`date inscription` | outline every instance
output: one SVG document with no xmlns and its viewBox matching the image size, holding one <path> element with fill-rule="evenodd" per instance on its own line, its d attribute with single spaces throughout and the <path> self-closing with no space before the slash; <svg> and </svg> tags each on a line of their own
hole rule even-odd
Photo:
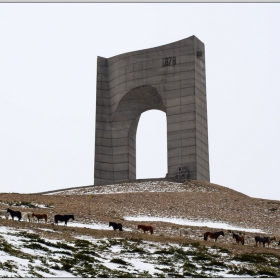
<svg viewBox="0 0 280 280">
<path fill-rule="evenodd" d="M 162 66 L 164 67 L 169 66 L 176 65 L 176 58 L 174 55 L 173 57 L 169 57 L 165 58 L 162 59 Z"/>
</svg>

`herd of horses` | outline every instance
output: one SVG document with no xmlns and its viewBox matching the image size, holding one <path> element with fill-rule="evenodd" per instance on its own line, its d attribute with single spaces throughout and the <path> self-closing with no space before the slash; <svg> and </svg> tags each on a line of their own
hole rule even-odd
<svg viewBox="0 0 280 280">
<path fill-rule="evenodd" d="M 8 210 L 0 210 L 0 216 L 5 216 L 7 220 L 9 216 L 9 214 L 12 218 L 13 221 L 15 217 L 18 218 L 18 221 L 23 220 L 24 220 L 31 222 L 34 218 L 38 223 L 40 220 L 44 220 L 46 224 L 48 220 L 48 215 L 43 213 L 44 214 L 40 213 L 26 212 L 16 211 L 9 208 L 6 209 Z M 66 226 L 67 224 L 67 223 L 70 219 L 74 220 L 74 215 L 62 215 L 58 214 L 54 216 L 54 224 L 57 224 L 58 226 L 58 222 L 64 222 Z"/>
<path fill-rule="evenodd" d="M 7 220 L 10 214 L 13 220 L 16 216 L 19 222 L 22 219 L 30 222 L 34 219 L 36 219 L 38 223 L 40 220 L 44 220 L 46 224 L 48 220 L 47 214 L 28 212 L 15 211 L 9 208 L 5 210 L 0 210 L 0 216 L 5 216 Z M 254 239 L 257 247 L 262 244 L 264 248 L 267 243 L 268 247 L 272 241 L 277 241 L 275 236 L 271 237 L 267 237 L 255 236 Z M 216 241 L 221 236 L 225 236 L 224 231 L 219 231 L 215 232 L 205 232 L 203 236 L 204 240 L 206 241 L 211 239 Z M 69 219 L 75 220 L 73 215 L 62 215 L 58 214 L 54 216 L 54 224 L 58 225 L 58 222 L 64 222 L 66 226 Z M 233 239 L 235 239 L 237 244 L 241 243 L 243 245 L 245 244 L 245 240 L 253 239 L 249 236 L 244 236 L 233 233 L 232 234 Z M 151 236 L 154 232 L 154 228 L 150 225 L 138 225 L 136 229 L 144 231 L 142 233 L 150 232 Z M 109 222 L 109 227 L 112 227 L 114 231 L 116 230 L 123 231 L 123 224 L 114 222 Z M 180 237 L 186 235 L 190 235 L 190 230 L 182 228 L 180 228 L 179 233 Z M 280 240 L 278 244 L 280 246 Z"/>
<path fill-rule="evenodd" d="M 256 247 L 257 246 L 263 244 L 263 248 L 267 244 L 269 248 L 269 246 L 272 241 L 276 241 L 276 237 L 275 236 L 271 237 L 265 237 L 255 236 Z M 217 232 L 205 232 L 203 236 L 204 240 L 207 241 L 209 239 L 215 240 L 215 243 L 220 236 L 225 236 L 225 235 L 224 231 L 219 231 Z M 248 236 L 237 235 L 239 234 L 232 233 L 232 236 L 234 240 L 235 238 L 237 244 L 239 244 L 239 241 L 243 246 L 245 243 L 245 239 L 250 239 L 251 237 L 247 235 Z M 152 235 L 153 233 L 153 227 L 149 225 L 138 225 L 137 227 L 138 231 L 140 228 L 145 234 L 148 230 Z M 119 229 L 119 231 L 123 231 L 123 227 L 121 223 L 109 222 L 109 227 L 113 226 L 114 231 L 115 230 Z M 179 232 L 180 237 L 187 235 L 189 236 L 190 234 L 190 229 L 181 228 L 180 227 Z M 280 240 L 278 244 L 279 246 L 280 244 Z"/>
<path fill-rule="evenodd" d="M 275 236 L 271 237 L 265 237 L 255 236 L 254 241 L 255 239 L 256 245 L 257 247 L 262 244 L 264 248 L 267 243 L 268 247 L 272 241 L 277 241 Z M 225 236 L 223 231 L 218 231 L 220 232 L 208 232 L 204 233 L 204 240 L 207 241 L 208 237 L 215 240 L 216 243 L 218 237 L 221 236 Z M 234 239 L 235 239 L 237 244 L 239 244 L 239 241 L 243 246 L 245 243 L 245 239 L 250 239 L 251 237 L 247 235 L 248 236 L 237 235 L 239 234 L 232 233 L 233 240 Z M 280 241 L 279 240 L 278 245 L 280 245 Z"/>
<path fill-rule="evenodd" d="M 139 230 L 143 230 L 144 234 L 145 233 L 149 231 L 151 235 L 152 233 L 153 235 L 153 231 L 154 231 L 152 226 L 148 225 L 138 225 L 137 228 Z M 118 229 L 120 230 L 118 231 L 123 231 L 123 227 L 121 223 L 109 222 L 109 227 L 113 226 L 114 231 Z"/>
</svg>

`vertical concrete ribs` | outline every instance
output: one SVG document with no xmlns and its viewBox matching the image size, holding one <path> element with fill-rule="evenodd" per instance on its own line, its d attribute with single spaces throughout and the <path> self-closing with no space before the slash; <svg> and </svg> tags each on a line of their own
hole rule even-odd
<svg viewBox="0 0 280 280">
<path fill-rule="evenodd" d="M 96 120 L 95 149 L 94 185 L 109 184 L 136 179 L 136 133 L 139 120 L 142 113 L 151 109 L 157 109 L 166 113 L 167 121 L 168 171 L 169 176 L 174 177 L 179 167 L 187 167 L 190 179 L 210 181 L 209 166 L 206 86 L 205 63 L 205 52 L 204 45 L 196 36 L 191 37 L 166 45 L 148 49 L 126 53 L 109 58 L 98 57 L 97 65 Z"/>
</svg>

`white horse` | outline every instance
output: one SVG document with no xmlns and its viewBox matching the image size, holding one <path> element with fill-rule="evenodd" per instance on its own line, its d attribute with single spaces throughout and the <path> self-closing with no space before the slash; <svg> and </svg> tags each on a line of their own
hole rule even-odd
<svg viewBox="0 0 280 280">
<path fill-rule="evenodd" d="M 33 218 L 32 217 L 32 212 L 22 212 L 22 220 L 25 220 L 30 222 Z"/>
<path fill-rule="evenodd" d="M 179 230 L 180 237 L 184 236 L 188 236 L 189 237 L 190 236 L 192 232 L 191 229 L 187 228 L 189 229 L 181 228 Z"/>
<path fill-rule="evenodd" d="M 244 238 L 247 243 L 250 244 L 255 242 L 255 239 L 249 235 L 245 235 L 245 238 Z"/>
<path fill-rule="evenodd" d="M 5 218 L 8 219 L 10 214 L 11 213 L 7 213 L 7 210 L 0 210 L 0 214 L 1 218 L 3 216 L 7 217 Z"/>
</svg>

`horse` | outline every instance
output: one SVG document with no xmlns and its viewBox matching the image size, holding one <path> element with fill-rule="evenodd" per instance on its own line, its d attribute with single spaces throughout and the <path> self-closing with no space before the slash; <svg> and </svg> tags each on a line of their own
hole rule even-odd
<svg viewBox="0 0 280 280">
<path fill-rule="evenodd" d="M 7 213 L 7 210 L 0 210 L 0 216 L 5 216 L 7 220 L 9 217 L 10 213 Z"/>
<path fill-rule="evenodd" d="M 275 236 L 271 237 L 270 238 L 270 242 L 275 241 L 277 241 Z"/>
<path fill-rule="evenodd" d="M 109 222 L 109 227 L 111 227 L 112 226 L 114 230 L 114 231 L 118 229 L 120 230 L 118 231 L 123 231 L 122 226 L 122 224 L 121 223 Z"/>
<path fill-rule="evenodd" d="M 32 217 L 36 217 L 37 218 L 37 222 L 39 222 L 39 220 L 44 219 L 46 224 L 47 222 L 47 214 L 38 214 L 32 213 Z"/>
<path fill-rule="evenodd" d="M 7 209 L 7 213 L 10 213 L 11 216 L 14 221 L 14 217 L 17 217 L 18 219 L 18 221 L 20 221 L 22 217 L 22 215 L 20 211 L 15 211 L 9 208 Z"/>
<path fill-rule="evenodd" d="M 27 221 L 28 219 L 29 223 L 32 219 L 32 213 L 30 212 L 22 212 L 22 219 Z"/>
<path fill-rule="evenodd" d="M 263 247 L 265 247 L 266 242 L 267 243 L 269 247 L 271 241 L 270 238 L 271 237 L 265 237 L 255 236 L 256 246 L 258 246 L 258 243 L 263 243 Z"/>
<path fill-rule="evenodd" d="M 54 223 L 58 225 L 59 220 L 61 222 L 63 222 L 64 220 L 66 226 L 69 219 L 75 220 L 74 219 L 74 215 L 60 215 L 58 214 L 54 216 Z"/>
<path fill-rule="evenodd" d="M 269 248 L 269 246 L 271 242 L 271 241 L 270 237 L 263 237 L 263 247 L 265 247 L 266 242 L 268 246 Z"/>
<path fill-rule="evenodd" d="M 257 246 L 258 248 L 258 243 L 263 243 L 264 239 L 263 241 L 263 237 L 257 236 L 255 236 L 256 247 Z"/>
<path fill-rule="evenodd" d="M 242 242 L 241 243 L 243 246 L 244 244 L 244 236 L 240 236 L 237 234 L 233 233 L 233 239 L 237 240 L 236 241 L 236 243 Z"/>
<path fill-rule="evenodd" d="M 145 234 L 147 232 L 145 231 L 150 231 L 150 234 L 153 234 L 153 227 L 152 226 L 142 225 L 138 225 L 137 229 L 142 229 Z"/>
<path fill-rule="evenodd" d="M 220 235 L 224 236 L 224 232 L 222 231 L 218 231 L 220 232 L 216 232 L 212 233 L 213 232 L 208 232 L 204 233 L 204 240 L 207 241 L 208 237 L 211 239 L 215 239 L 215 243 L 217 240 L 217 239 Z"/>
<path fill-rule="evenodd" d="M 247 235 L 246 234 L 244 238 L 248 243 L 249 245 L 253 239 L 251 236 Z"/>
<path fill-rule="evenodd" d="M 189 229 L 180 228 L 179 231 L 179 233 L 180 237 L 181 237 L 185 235 L 189 237 L 191 233 L 191 230 Z"/>
</svg>

